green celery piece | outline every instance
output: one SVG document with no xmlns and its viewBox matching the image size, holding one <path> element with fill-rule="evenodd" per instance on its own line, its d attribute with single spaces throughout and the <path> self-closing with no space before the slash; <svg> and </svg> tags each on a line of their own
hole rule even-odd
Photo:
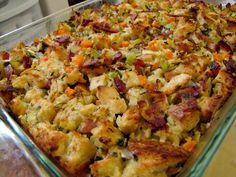
<svg viewBox="0 0 236 177">
<path fill-rule="evenodd" d="M 137 57 L 135 53 L 133 52 L 129 52 L 126 57 L 126 64 L 128 65 L 132 65 L 132 64 L 136 58 Z"/>
</svg>

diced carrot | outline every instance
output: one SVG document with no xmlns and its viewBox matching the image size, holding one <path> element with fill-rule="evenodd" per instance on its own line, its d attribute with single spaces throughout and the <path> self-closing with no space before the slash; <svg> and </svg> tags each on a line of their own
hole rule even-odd
<svg viewBox="0 0 236 177">
<path fill-rule="evenodd" d="M 66 58 L 63 62 L 63 63 L 65 66 L 69 65 L 69 60 L 67 59 Z"/>
<path fill-rule="evenodd" d="M 230 58 L 230 54 L 227 52 L 219 52 L 221 53 L 216 53 L 213 55 L 214 59 L 215 60 L 219 62 L 223 61 L 224 60 L 228 60 Z"/>
<path fill-rule="evenodd" d="M 157 27 L 157 28 L 161 26 L 162 25 L 158 22 L 153 22 L 152 25 L 153 27 Z"/>
<path fill-rule="evenodd" d="M 148 49 L 153 51 L 157 51 L 158 49 L 158 47 L 155 40 L 153 40 L 149 42 L 148 45 Z"/>
<path fill-rule="evenodd" d="M 165 53 L 166 58 L 168 59 L 172 59 L 173 57 L 173 52 L 169 50 Z"/>
<path fill-rule="evenodd" d="M 154 70 L 158 68 L 160 66 L 156 63 L 151 66 L 152 70 Z"/>
<path fill-rule="evenodd" d="M 222 52 L 222 55 L 221 53 L 223 60 L 228 60 L 230 57 L 230 53 L 225 51 L 226 52 Z"/>
<path fill-rule="evenodd" d="M 183 148 L 188 151 L 191 152 L 193 151 L 197 143 L 195 142 L 197 141 L 195 141 L 190 138 L 191 139 L 187 139 L 187 142 L 182 145 Z"/>
<path fill-rule="evenodd" d="M 10 56 L 8 52 L 3 52 L 2 55 L 2 59 L 4 60 L 8 60 Z"/>
<path fill-rule="evenodd" d="M 175 17 L 170 17 L 167 19 L 168 23 L 172 23 L 175 22 Z"/>
<path fill-rule="evenodd" d="M 120 23 L 120 26 L 125 27 L 127 27 L 127 23 L 128 22 L 124 21 Z"/>
<path fill-rule="evenodd" d="M 76 56 L 76 57 L 73 61 L 74 64 L 78 67 L 80 67 L 83 63 L 85 59 L 85 57 L 83 55 L 80 55 Z"/>
<path fill-rule="evenodd" d="M 43 56 L 41 59 L 41 61 L 48 61 L 48 57 L 47 56 Z"/>
<path fill-rule="evenodd" d="M 80 46 L 85 48 L 89 48 L 93 46 L 92 42 L 91 42 L 87 40 L 83 40 L 80 44 Z"/>
<path fill-rule="evenodd" d="M 142 75 L 138 75 L 138 78 L 140 82 L 141 86 L 145 87 L 148 83 L 148 80 L 146 76 Z"/>
<path fill-rule="evenodd" d="M 128 47 L 129 46 L 129 42 L 127 41 L 122 41 L 121 45 L 123 46 L 121 47 Z"/>
<path fill-rule="evenodd" d="M 73 98 L 76 92 L 75 90 L 70 88 L 71 87 L 67 87 L 65 91 L 65 93 L 68 97 Z"/>
<path fill-rule="evenodd" d="M 65 66 L 64 69 L 66 73 L 68 73 L 72 72 L 73 69 L 71 67 L 67 66 Z"/>
<path fill-rule="evenodd" d="M 135 8 L 139 6 L 138 5 L 136 2 L 132 2 L 131 5 L 134 9 Z"/>
</svg>

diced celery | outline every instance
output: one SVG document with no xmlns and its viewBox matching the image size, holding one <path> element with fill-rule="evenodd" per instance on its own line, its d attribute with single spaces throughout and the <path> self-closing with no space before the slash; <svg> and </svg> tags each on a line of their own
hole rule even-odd
<svg viewBox="0 0 236 177">
<path fill-rule="evenodd" d="M 136 55 L 134 52 L 131 52 L 127 54 L 126 59 L 126 63 L 127 65 L 131 65 L 133 63 L 137 56 Z"/>
<path fill-rule="evenodd" d="M 3 78 L 5 74 L 4 69 L 4 63 L 1 59 L 0 64 L 0 79 L 2 79 Z"/>
<path fill-rule="evenodd" d="M 27 49 L 26 52 L 27 56 L 35 58 L 39 58 L 33 50 L 29 49 Z"/>
<path fill-rule="evenodd" d="M 112 71 L 108 73 L 109 77 L 113 77 L 112 78 L 119 76 L 119 73 L 116 71 Z"/>
<path fill-rule="evenodd" d="M 166 60 L 161 60 L 160 65 L 161 68 L 164 72 L 168 71 L 170 65 L 168 61 Z"/>
</svg>

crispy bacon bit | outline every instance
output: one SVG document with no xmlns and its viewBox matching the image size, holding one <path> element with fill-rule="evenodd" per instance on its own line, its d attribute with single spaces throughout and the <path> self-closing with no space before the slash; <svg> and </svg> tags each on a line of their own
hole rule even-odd
<svg viewBox="0 0 236 177">
<path fill-rule="evenodd" d="M 6 76 L 8 81 L 11 81 L 13 72 L 14 71 L 11 65 L 9 64 L 4 68 L 5 74 Z"/>
<path fill-rule="evenodd" d="M 119 92 L 119 93 L 123 94 L 127 92 L 126 86 L 124 82 L 118 77 L 115 77 L 114 80 L 114 82 Z"/>
<path fill-rule="evenodd" d="M 219 73 L 220 67 L 220 66 L 217 62 L 213 61 L 212 63 L 211 61 L 210 67 L 211 73 L 212 71 L 213 76 L 215 76 Z"/>
<path fill-rule="evenodd" d="M 86 26 L 91 22 L 93 22 L 93 20 L 91 19 L 83 19 L 82 24 L 80 25 L 85 26 Z"/>
<path fill-rule="evenodd" d="M 32 59 L 30 57 L 24 56 L 22 62 L 22 63 L 25 69 L 26 68 L 30 68 L 32 64 Z"/>
<path fill-rule="evenodd" d="M 130 18 L 134 21 L 138 16 L 138 14 L 132 14 Z"/>
<path fill-rule="evenodd" d="M 74 21 L 76 18 L 75 14 L 74 16 L 71 16 L 69 20 L 70 21 Z"/>
<path fill-rule="evenodd" d="M 120 52 L 116 53 L 112 59 L 112 64 L 114 64 L 121 59 L 122 59 L 122 55 L 123 56 L 121 52 L 119 51 Z"/>
<path fill-rule="evenodd" d="M 57 37 L 53 40 L 59 43 L 68 43 L 70 39 L 69 36 L 65 35 Z"/>
<path fill-rule="evenodd" d="M 13 94 L 15 90 L 13 86 L 9 85 L 4 85 L 5 89 L 3 91 L 1 88 L 0 93 L 0 97 L 3 98 L 4 102 L 5 100 L 5 103 L 9 104 L 10 101 L 14 98 L 14 94 Z"/>
<path fill-rule="evenodd" d="M 166 128 L 167 124 L 166 125 L 166 120 L 162 117 L 160 118 L 153 119 L 149 121 L 148 120 L 148 124 L 152 131 L 153 132 L 157 131 L 158 130 Z"/>
<path fill-rule="evenodd" d="M 5 60 L 9 60 L 10 55 L 9 54 L 9 53 L 5 51 L 5 52 L 2 53 L 2 59 Z"/>
<path fill-rule="evenodd" d="M 48 90 L 49 90 L 52 84 L 52 78 L 49 78 L 44 88 Z"/>
<path fill-rule="evenodd" d="M 100 137 L 99 140 L 100 142 L 104 144 L 107 144 L 112 141 L 110 140 L 112 139 L 104 137 Z"/>
<path fill-rule="evenodd" d="M 168 111 L 171 116 L 172 114 L 172 116 L 180 119 L 184 117 L 186 112 L 191 112 L 195 110 L 198 110 L 198 107 L 197 102 L 195 98 L 193 98 L 186 101 L 185 101 L 176 105 L 173 105 Z"/>
<path fill-rule="evenodd" d="M 231 73 L 235 73 L 236 71 L 236 65 L 235 61 L 230 58 L 227 62 L 227 60 L 224 60 L 223 62 L 225 66 L 227 71 Z"/>
<path fill-rule="evenodd" d="M 175 95 L 174 101 L 175 103 L 179 103 L 185 100 L 191 99 L 195 97 L 196 99 L 199 95 L 199 88 L 194 86 L 192 87 L 187 87 L 182 89 L 178 91 L 177 92 L 176 97 Z"/>
<path fill-rule="evenodd" d="M 93 28 L 95 32 L 99 32 L 100 30 L 111 33 L 117 33 L 120 31 L 111 28 L 109 24 L 104 22 L 100 22 L 99 24 L 98 22 L 93 24 Z"/>
<path fill-rule="evenodd" d="M 83 64 L 83 67 L 93 67 L 99 65 L 99 63 L 98 59 L 86 59 Z"/>
<path fill-rule="evenodd" d="M 219 41 L 215 48 L 215 49 L 217 52 L 221 49 L 223 49 L 229 52 L 232 52 L 232 48 L 225 42 L 222 40 L 220 41 Z"/>
<path fill-rule="evenodd" d="M 70 51 L 69 52 L 68 58 L 70 62 L 71 60 L 72 62 L 72 57 L 76 56 L 74 55 L 76 54 Z"/>
<path fill-rule="evenodd" d="M 107 68 L 97 59 L 86 59 L 83 64 L 81 70 L 82 73 L 87 74 L 92 74 L 97 75 L 101 74 L 105 72 Z"/>
<path fill-rule="evenodd" d="M 91 134 L 91 130 L 96 127 L 97 127 L 97 121 L 91 120 L 92 119 L 87 119 L 84 126 L 82 127 L 81 132 L 82 133 Z"/>
<path fill-rule="evenodd" d="M 136 69 L 137 74 L 142 75 L 143 73 L 143 69 L 145 65 L 144 61 L 139 59 L 135 60 L 136 61 L 132 64 L 135 66 L 135 71 Z"/>
</svg>

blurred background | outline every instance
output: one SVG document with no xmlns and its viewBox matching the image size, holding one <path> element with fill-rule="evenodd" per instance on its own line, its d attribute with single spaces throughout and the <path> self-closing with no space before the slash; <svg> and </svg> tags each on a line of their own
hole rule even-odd
<svg viewBox="0 0 236 177">
<path fill-rule="evenodd" d="M 11 31 L 23 26 L 43 17 L 70 6 L 83 1 L 84 0 L 0 0 L 0 36 Z"/>
</svg>

